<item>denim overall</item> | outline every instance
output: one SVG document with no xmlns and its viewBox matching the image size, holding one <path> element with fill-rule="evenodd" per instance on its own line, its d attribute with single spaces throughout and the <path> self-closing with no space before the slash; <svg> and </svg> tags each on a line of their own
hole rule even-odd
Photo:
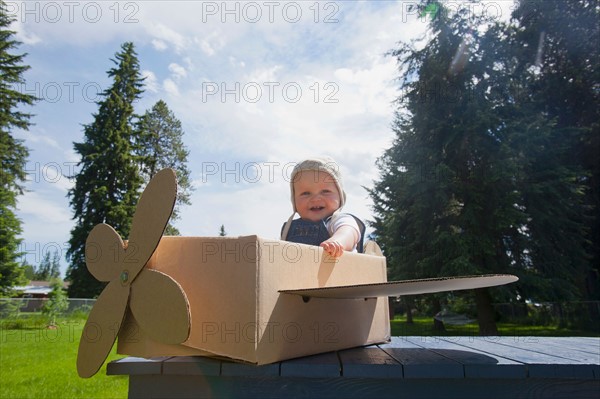
<svg viewBox="0 0 600 399">
<path fill-rule="evenodd" d="M 300 219 L 296 219 L 292 220 L 287 236 L 285 239 L 286 241 L 305 244 L 319 246 L 324 241 L 330 238 L 330 235 L 325 225 L 331 217 L 331 216 L 326 219 L 316 222 Z M 362 254 L 363 251 L 363 239 L 365 228 L 364 223 L 354 215 L 350 214 L 356 220 L 360 233 L 360 237 L 357 244 L 357 251 Z M 285 226 L 285 222 L 282 228 L 282 233 Z"/>
<path fill-rule="evenodd" d="M 319 246 L 321 243 L 330 238 L 330 235 L 325 225 L 325 220 L 323 220 L 316 222 L 300 219 L 296 219 L 292 221 L 286 240 L 286 241 L 311 245 Z"/>
</svg>

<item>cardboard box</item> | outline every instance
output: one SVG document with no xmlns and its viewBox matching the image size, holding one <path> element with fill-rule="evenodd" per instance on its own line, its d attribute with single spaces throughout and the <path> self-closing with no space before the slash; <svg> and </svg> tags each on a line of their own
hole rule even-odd
<svg viewBox="0 0 600 399">
<path fill-rule="evenodd" d="M 132 314 L 128 313 L 118 337 L 118 354 L 146 357 L 185 355 L 219 356 L 256 364 L 265 364 L 296 357 L 387 341 L 391 338 L 387 297 L 351 299 L 311 298 L 279 292 L 280 290 L 382 283 L 387 282 L 385 257 L 347 252 L 340 259 L 331 258 L 319 247 L 249 236 L 235 238 L 223 237 L 176 237 L 164 236 L 146 267 L 166 274 L 180 285 L 188 300 L 191 319 L 190 336 L 180 345 L 170 345 L 152 340 L 138 324 Z"/>
</svg>

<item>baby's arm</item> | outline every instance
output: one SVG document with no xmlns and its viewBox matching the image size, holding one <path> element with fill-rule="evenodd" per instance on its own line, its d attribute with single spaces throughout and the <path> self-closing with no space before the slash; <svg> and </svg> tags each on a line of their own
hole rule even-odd
<svg viewBox="0 0 600 399">
<path fill-rule="evenodd" d="M 352 251 L 359 239 L 359 234 L 354 227 L 347 225 L 341 225 L 329 239 L 321 243 L 321 247 L 331 256 L 336 258 L 342 256 L 344 250 L 348 251 Z"/>
</svg>

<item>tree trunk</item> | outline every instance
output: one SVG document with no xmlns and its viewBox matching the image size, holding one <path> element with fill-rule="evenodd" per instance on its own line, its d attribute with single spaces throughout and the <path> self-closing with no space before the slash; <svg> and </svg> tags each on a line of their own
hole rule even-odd
<svg viewBox="0 0 600 399">
<path fill-rule="evenodd" d="M 409 298 L 405 297 L 404 300 L 406 308 L 406 323 L 408 324 L 412 324 L 414 323 L 412 314 L 413 302 L 412 298 Z"/>
<path fill-rule="evenodd" d="M 395 302 L 395 298 L 391 297 L 388 298 L 389 317 L 390 320 L 393 320 L 395 316 L 395 306 L 394 308 Z"/>
<path fill-rule="evenodd" d="M 475 295 L 478 318 L 479 330 L 479 336 L 492 335 L 499 335 L 496 324 L 494 310 L 491 303 L 491 298 L 487 288 L 475 289 Z"/>
<path fill-rule="evenodd" d="M 433 321 L 433 330 L 437 332 L 446 332 L 445 326 L 443 322 L 434 318 Z M 434 315 L 437 315 L 442 310 L 441 305 L 439 299 L 434 297 L 432 301 L 433 307 L 433 311 Z"/>
</svg>

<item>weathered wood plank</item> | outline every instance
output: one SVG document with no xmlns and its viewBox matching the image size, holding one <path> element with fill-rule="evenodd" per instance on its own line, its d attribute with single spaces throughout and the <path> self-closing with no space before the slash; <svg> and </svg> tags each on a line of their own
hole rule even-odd
<svg viewBox="0 0 600 399">
<path fill-rule="evenodd" d="M 570 345 L 579 349 L 583 351 L 587 351 L 593 353 L 600 353 L 600 337 L 545 337 L 539 339 L 542 340 L 547 341 L 552 344 L 556 342 L 567 345 Z"/>
<path fill-rule="evenodd" d="M 314 378 L 318 377 L 322 378 L 333 377 L 337 377 L 341 376 L 341 366 L 336 352 L 330 352 L 322 354 L 293 359 L 281 362 L 280 369 L 280 375 L 287 377 L 310 377 Z"/>
<path fill-rule="evenodd" d="M 486 353 L 495 354 L 518 362 L 525 363 L 528 371 L 527 376 L 533 378 L 594 378 L 594 373 L 595 366 L 559 356 L 556 356 L 529 349 L 530 343 L 523 342 L 520 346 L 511 344 L 515 337 L 473 337 L 474 339 L 468 341 L 465 345 L 473 349 L 479 350 Z"/>
<path fill-rule="evenodd" d="M 342 367 L 342 376 L 349 378 L 403 378 L 403 367 L 399 362 L 390 356 L 384 351 L 376 346 L 371 346 L 364 348 L 358 348 L 345 350 L 338 352 Z"/>
<path fill-rule="evenodd" d="M 258 366 L 249 364 L 223 361 L 221 365 L 221 376 L 255 377 L 278 376 L 280 375 L 280 363 L 276 363 Z"/>
<path fill-rule="evenodd" d="M 503 340 L 498 342 L 499 344 L 535 352 L 561 358 L 567 361 L 592 364 L 594 363 L 598 363 L 600 357 L 600 353 L 595 354 L 587 351 L 580 351 L 568 346 L 566 346 L 559 341 L 553 340 L 541 340 L 536 337 L 520 337 L 525 339 L 520 340 L 519 337 L 513 337 L 513 340 Z"/>
<path fill-rule="evenodd" d="M 217 376 L 221 374 L 221 361 L 216 359 L 199 356 L 181 356 L 168 359 L 163 362 L 163 374 L 168 375 L 204 375 Z"/>
<path fill-rule="evenodd" d="M 460 345 L 458 342 L 467 341 L 469 337 L 453 337 L 448 340 L 446 340 L 441 337 L 428 337 L 425 340 L 411 341 L 435 352 L 441 355 L 452 359 L 463 364 L 465 374 L 465 378 L 525 378 L 527 374 L 526 366 L 522 363 L 518 362 L 493 354 L 480 351 Z"/>
<path fill-rule="evenodd" d="M 420 339 L 425 337 L 406 337 L 408 336 L 399 337 L 395 336 L 391 338 L 389 343 L 382 344 L 376 345 L 382 349 L 389 348 L 407 348 L 418 349 L 423 347 L 414 343 L 409 340 L 413 338 Z"/>
<path fill-rule="evenodd" d="M 404 378 L 464 378 L 464 369 L 461 363 L 424 348 L 409 341 L 407 337 L 392 337 L 391 343 L 380 345 L 378 346 L 396 360 L 403 365 Z"/>
<path fill-rule="evenodd" d="M 546 337 L 542 338 L 536 337 L 525 337 L 527 340 L 520 340 L 521 337 L 514 337 L 513 342 L 509 341 L 505 343 L 516 346 L 521 346 L 525 345 L 529 348 L 536 348 L 541 351 L 551 354 L 591 363 L 600 364 L 600 338 L 579 338 L 557 337 Z"/>
<path fill-rule="evenodd" d="M 543 341 L 547 342 L 551 345 L 558 344 L 570 347 L 576 350 L 587 352 L 595 354 L 600 354 L 600 337 L 545 337 L 536 339 L 536 341 Z"/>
<path fill-rule="evenodd" d="M 160 357 L 148 359 L 135 357 L 128 357 L 113 361 L 107 364 L 107 375 L 133 375 L 156 374 L 162 374 L 162 363 L 165 359 L 169 359 L 169 357 Z"/>
</svg>

